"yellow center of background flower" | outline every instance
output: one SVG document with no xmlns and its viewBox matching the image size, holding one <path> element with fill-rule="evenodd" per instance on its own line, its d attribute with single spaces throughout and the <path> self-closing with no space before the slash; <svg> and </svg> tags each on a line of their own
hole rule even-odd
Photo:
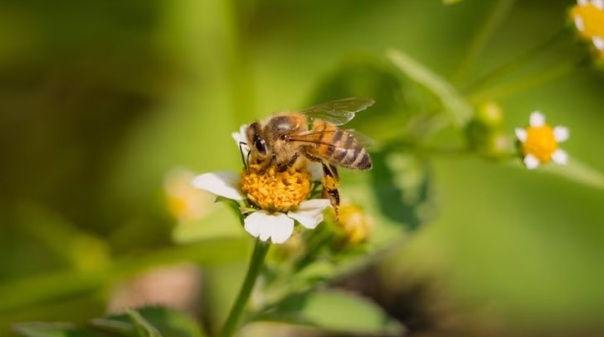
<svg viewBox="0 0 604 337">
<path fill-rule="evenodd" d="M 529 127 L 526 129 L 527 133 L 527 138 L 523 145 L 523 151 L 525 155 L 531 154 L 537 158 L 540 162 L 545 163 L 551 160 L 551 156 L 558 148 L 558 144 L 555 138 L 552 128 L 548 125 L 537 127 Z"/>
<path fill-rule="evenodd" d="M 367 240 L 373 231 L 373 224 L 364 214 L 362 210 L 358 207 L 353 205 L 348 204 L 340 206 L 339 213 L 339 219 L 338 224 L 343 231 L 345 236 L 345 244 L 350 245 L 354 245 Z"/>
<path fill-rule="evenodd" d="M 284 172 L 278 172 L 274 166 L 262 171 L 259 165 L 249 165 L 248 169 L 243 171 L 240 182 L 242 191 L 247 195 L 251 202 L 262 209 L 272 212 L 277 211 L 286 212 L 297 206 L 309 197 L 312 186 L 312 177 L 304 165 L 296 168 L 291 167 Z"/>
<path fill-rule="evenodd" d="M 590 39 L 595 36 L 599 37 L 604 38 L 604 11 L 592 4 L 588 4 L 581 6 L 577 5 L 572 8 L 570 13 L 573 19 L 578 19 L 582 21 L 583 25 L 582 29 L 578 32 L 585 38 Z"/>
</svg>

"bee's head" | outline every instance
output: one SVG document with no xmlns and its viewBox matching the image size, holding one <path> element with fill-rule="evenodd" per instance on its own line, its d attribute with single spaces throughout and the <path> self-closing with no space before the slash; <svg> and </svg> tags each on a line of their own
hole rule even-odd
<svg viewBox="0 0 604 337">
<path fill-rule="evenodd" d="M 269 155 L 269 150 L 268 145 L 266 140 L 262 134 L 262 128 L 259 122 L 254 122 L 247 127 L 246 132 L 246 136 L 251 153 L 255 155 L 260 162 Z"/>
</svg>

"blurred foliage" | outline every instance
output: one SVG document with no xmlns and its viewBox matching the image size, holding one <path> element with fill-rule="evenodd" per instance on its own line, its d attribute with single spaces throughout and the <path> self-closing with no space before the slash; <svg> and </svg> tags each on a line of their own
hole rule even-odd
<svg viewBox="0 0 604 337">
<path fill-rule="evenodd" d="M 272 286 L 276 306 L 283 306 L 280 283 L 297 274 L 301 292 L 318 281 L 320 286 L 361 278 L 360 293 L 370 295 L 381 307 L 369 302 L 360 305 L 371 319 L 356 322 L 356 331 L 374 331 L 382 315 L 392 315 L 414 333 L 453 335 L 601 335 L 604 329 L 600 313 L 604 308 L 604 255 L 603 180 L 604 158 L 600 155 L 603 95 L 602 72 L 585 61 L 586 47 L 574 39 L 566 15 L 572 1 L 419 1 L 415 0 L 356 2 L 346 0 L 285 2 L 270 0 L 82 1 L 7 0 L 0 2 L 0 203 L 0 335 L 13 336 L 16 323 L 35 321 L 72 321 L 73 325 L 18 325 L 25 336 L 77 336 L 81 329 L 106 327 L 138 332 L 148 321 L 161 331 L 175 320 L 186 321 L 188 337 L 216 331 L 237 291 L 250 249 L 248 238 L 224 203 L 200 202 L 207 211 L 203 218 L 178 222 L 166 201 L 165 178 L 174 168 L 183 167 L 199 172 L 242 169 L 240 156 L 229 135 L 242 124 L 275 113 L 348 96 L 374 97 L 376 105 L 347 124 L 374 139 L 375 171 L 342 173 L 342 195 L 362 207 L 377 224 L 373 239 L 342 264 L 324 249 L 315 253 L 315 264 L 293 259 L 299 274 L 278 269 Z M 196 313 L 196 322 L 177 313 L 112 316 L 92 322 L 90 318 L 103 316 L 114 284 L 147 269 L 184 261 L 193 261 L 204 269 L 202 305 L 213 309 Z M 569 165 L 528 172 L 509 156 L 472 143 L 494 130 L 513 140 L 513 128 L 525 125 L 529 113 L 541 109 L 552 123 L 569 126 L 572 138 L 563 147 L 572 155 Z M 351 332 L 338 315 L 325 320 L 313 310 L 328 311 L 331 299 L 306 298 L 312 310 L 307 326 L 326 324 L 331 332 Z M 496 102 L 503 116 L 494 129 L 476 123 L 484 104 Z M 409 318 L 430 312 L 421 319 L 452 324 L 414 324 Z M 346 307 L 364 299 L 353 297 L 342 300 Z M 315 236 L 334 234 L 326 227 Z M 461 129 L 469 119 L 475 129 Z"/>
</svg>

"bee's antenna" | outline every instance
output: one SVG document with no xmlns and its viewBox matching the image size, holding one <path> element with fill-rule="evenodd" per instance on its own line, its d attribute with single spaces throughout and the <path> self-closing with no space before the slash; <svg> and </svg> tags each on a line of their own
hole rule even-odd
<svg viewBox="0 0 604 337">
<path fill-rule="evenodd" d="M 246 169 L 247 171 L 248 167 L 247 163 L 249 162 L 249 157 L 250 153 L 248 150 L 247 157 L 247 158 L 244 156 L 242 146 L 243 145 L 247 146 L 247 143 L 245 142 L 239 142 L 239 147 L 242 161 L 245 169 Z"/>
</svg>

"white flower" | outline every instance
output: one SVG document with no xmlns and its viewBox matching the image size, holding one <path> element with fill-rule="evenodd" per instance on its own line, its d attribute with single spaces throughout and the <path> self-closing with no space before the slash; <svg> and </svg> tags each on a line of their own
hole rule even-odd
<svg viewBox="0 0 604 337">
<path fill-rule="evenodd" d="M 323 219 L 323 210 L 331 203 L 326 199 L 310 199 L 302 202 L 296 208 L 285 213 L 281 212 L 274 212 L 270 213 L 265 210 L 258 210 L 248 215 L 244 221 L 244 229 L 254 237 L 259 237 L 262 241 L 266 241 L 270 238 L 273 243 L 279 244 L 284 242 L 292 235 L 294 227 L 294 220 L 298 221 L 301 225 L 309 229 L 314 229 Z M 199 189 L 205 190 L 219 196 L 234 200 L 244 200 L 248 197 L 244 195 L 239 186 L 239 175 L 233 172 L 226 172 L 222 172 L 208 173 L 200 175 L 194 178 L 192 182 L 193 186 Z"/>
<path fill-rule="evenodd" d="M 524 157 L 523 162 L 528 169 L 535 169 L 541 164 L 549 162 L 550 160 L 557 164 L 566 164 L 568 160 L 568 154 L 563 150 L 558 147 L 560 143 L 566 141 L 569 137 L 569 131 L 566 127 L 560 126 L 552 127 L 546 123 L 544 115 L 537 110 L 531 114 L 529 127 L 523 128 L 517 128 L 515 132 L 518 139 L 521 143 L 521 149 Z"/>
<path fill-rule="evenodd" d="M 295 221 L 309 229 L 314 229 L 323 219 L 323 211 L 331 202 L 326 199 L 309 199 L 300 202 L 286 211 L 279 211 L 259 209 L 246 216 L 244 220 L 244 227 L 247 232 L 263 241 L 270 240 L 274 243 L 279 244 L 285 242 L 293 233 Z M 241 190 L 241 175 L 234 172 L 222 171 L 202 174 L 192 179 L 192 186 L 232 200 L 241 201 L 250 201 L 247 194 Z M 232 136 L 240 150 L 244 159 L 247 160 L 249 151 L 245 134 L 246 124 L 238 132 L 234 132 Z M 308 171 L 314 180 L 319 180 L 322 175 L 321 165 L 317 163 L 311 163 L 308 167 Z M 262 186 L 267 189 L 271 189 L 271 186 Z M 267 175 L 262 177 L 267 179 Z"/>
</svg>

